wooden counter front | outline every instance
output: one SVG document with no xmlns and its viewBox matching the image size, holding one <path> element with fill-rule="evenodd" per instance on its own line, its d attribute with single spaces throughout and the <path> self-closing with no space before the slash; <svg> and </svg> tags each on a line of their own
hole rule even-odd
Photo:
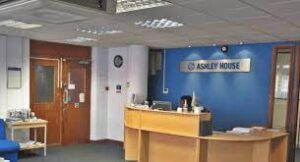
<svg viewBox="0 0 300 162">
<path fill-rule="evenodd" d="M 278 132 L 267 132 L 258 134 L 244 135 L 235 135 L 223 133 L 216 133 L 211 136 L 203 137 L 199 137 L 200 122 L 211 120 L 211 114 L 209 113 L 197 114 L 160 111 L 130 107 L 125 107 L 125 141 L 124 145 L 125 149 L 125 161 L 152 162 L 286 162 L 287 152 L 287 134 Z"/>
</svg>

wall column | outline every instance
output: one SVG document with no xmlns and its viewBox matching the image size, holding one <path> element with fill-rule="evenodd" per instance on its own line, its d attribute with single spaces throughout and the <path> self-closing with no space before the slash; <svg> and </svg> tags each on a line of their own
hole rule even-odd
<svg viewBox="0 0 300 162">
<path fill-rule="evenodd" d="M 0 118 L 4 118 L 6 117 L 7 107 L 7 92 L 6 71 L 6 37 L 0 35 L 0 77 L 1 75 L 0 80 Z"/>
</svg>

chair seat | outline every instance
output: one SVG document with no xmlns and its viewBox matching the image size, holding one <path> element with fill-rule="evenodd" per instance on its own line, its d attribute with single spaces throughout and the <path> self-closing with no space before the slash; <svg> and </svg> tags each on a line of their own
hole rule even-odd
<svg viewBox="0 0 300 162">
<path fill-rule="evenodd" d="M 16 142 L 9 140 L 0 140 L 0 152 L 4 153 L 7 152 L 16 152 L 20 150 L 20 145 Z"/>
</svg>

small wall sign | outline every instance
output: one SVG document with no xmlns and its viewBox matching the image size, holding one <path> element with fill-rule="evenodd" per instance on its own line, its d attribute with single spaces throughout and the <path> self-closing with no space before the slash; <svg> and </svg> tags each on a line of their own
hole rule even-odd
<svg viewBox="0 0 300 162">
<path fill-rule="evenodd" d="M 7 70 L 7 88 L 10 89 L 20 89 L 22 86 L 22 72 L 21 68 L 15 67 L 8 67 Z"/>
<path fill-rule="evenodd" d="M 183 72 L 250 72 L 251 68 L 251 59 L 224 59 L 220 60 L 203 60 L 185 61 L 181 62 L 180 67 L 180 71 Z"/>
<path fill-rule="evenodd" d="M 120 85 L 116 85 L 116 93 L 121 93 L 122 91 L 122 86 Z"/>
</svg>

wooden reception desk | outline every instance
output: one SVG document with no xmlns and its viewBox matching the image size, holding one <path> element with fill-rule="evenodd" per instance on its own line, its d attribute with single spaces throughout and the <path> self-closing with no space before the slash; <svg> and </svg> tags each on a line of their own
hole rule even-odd
<svg viewBox="0 0 300 162">
<path fill-rule="evenodd" d="M 150 162 L 286 162 L 287 154 L 287 133 L 266 131 L 264 132 L 246 135 L 237 135 L 222 133 L 215 133 L 211 136 L 199 137 L 200 121 L 204 121 L 211 120 L 211 113 L 205 113 L 199 114 L 170 112 L 136 108 L 127 106 L 125 109 L 125 141 L 124 145 L 125 151 L 125 161 Z"/>
</svg>

